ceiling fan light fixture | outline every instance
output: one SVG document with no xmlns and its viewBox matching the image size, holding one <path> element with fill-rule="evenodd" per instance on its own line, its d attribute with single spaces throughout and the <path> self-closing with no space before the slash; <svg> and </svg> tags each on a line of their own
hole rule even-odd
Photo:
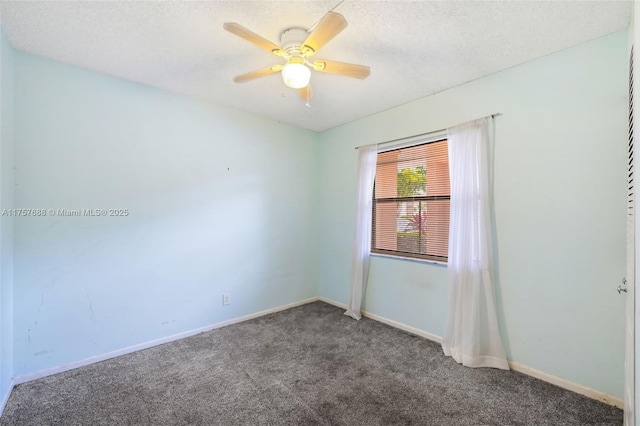
<svg viewBox="0 0 640 426">
<path fill-rule="evenodd" d="M 305 65 L 301 63 L 289 62 L 285 64 L 282 70 L 282 75 L 284 83 L 289 87 L 296 89 L 299 89 L 305 87 L 309 84 L 311 73 L 310 69 Z"/>
<path fill-rule="evenodd" d="M 223 28 L 233 34 L 283 59 L 286 63 L 276 65 L 240 75 L 234 78 L 235 83 L 242 83 L 281 72 L 283 80 L 286 86 L 297 90 L 301 99 L 308 103 L 312 96 L 310 81 L 311 71 L 339 75 L 361 79 L 368 77 L 371 71 L 368 66 L 340 62 L 321 59 L 314 60 L 310 59 L 319 50 L 347 27 L 347 22 L 344 16 L 332 10 L 328 12 L 309 30 L 298 27 L 290 27 L 281 32 L 279 46 L 242 26 L 233 22 L 227 22 L 223 24 Z"/>
</svg>

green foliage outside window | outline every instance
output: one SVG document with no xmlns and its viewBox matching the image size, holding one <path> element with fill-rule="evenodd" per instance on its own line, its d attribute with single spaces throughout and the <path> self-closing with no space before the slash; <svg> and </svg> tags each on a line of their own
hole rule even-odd
<svg viewBox="0 0 640 426">
<path fill-rule="evenodd" d="M 397 197 L 410 197 L 426 195 L 426 168 L 422 166 L 411 168 L 405 168 L 399 171 L 397 175 Z"/>
</svg>

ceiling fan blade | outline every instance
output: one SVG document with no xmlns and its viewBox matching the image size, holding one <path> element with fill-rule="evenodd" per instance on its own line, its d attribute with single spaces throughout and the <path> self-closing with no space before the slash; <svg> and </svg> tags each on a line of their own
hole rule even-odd
<svg viewBox="0 0 640 426">
<path fill-rule="evenodd" d="M 240 25 L 232 22 L 228 22 L 223 25 L 224 29 L 258 46 L 267 51 L 279 56 L 283 56 L 284 52 L 279 46 L 262 37 L 255 33 Z"/>
<path fill-rule="evenodd" d="M 248 73 L 240 75 L 234 78 L 234 82 L 239 83 L 243 83 L 256 78 L 263 77 L 271 74 L 276 73 L 282 70 L 282 65 L 274 65 L 274 66 L 255 71 Z"/>
<path fill-rule="evenodd" d="M 313 61 L 313 68 L 317 71 L 347 76 L 355 78 L 364 79 L 370 75 L 370 67 L 367 66 L 326 60 L 321 59 Z"/>
<path fill-rule="evenodd" d="M 307 105 L 312 98 L 313 98 L 313 94 L 312 89 L 310 84 L 306 85 L 308 86 L 298 89 L 298 93 L 301 99 L 302 99 Z"/>
<path fill-rule="evenodd" d="M 324 16 L 313 31 L 302 44 L 301 52 L 307 56 L 311 56 L 348 26 L 347 22 L 343 15 L 330 11 Z"/>
</svg>

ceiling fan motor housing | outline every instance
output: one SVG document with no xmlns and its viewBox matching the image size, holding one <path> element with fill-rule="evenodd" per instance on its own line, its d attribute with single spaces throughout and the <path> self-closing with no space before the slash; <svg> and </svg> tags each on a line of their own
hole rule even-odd
<svg viewBox="0 0 640 426">
<path fill-rule="evenodd" d="M 302 56 L 301 47 L 302 43 L 306 40 L 309 35 L 306 30 L 302 28 L 290 28 L 283 31 L 280 37 L 281 47 L 286 52 L 289 57 L 298 56 Z"/>
</svg>

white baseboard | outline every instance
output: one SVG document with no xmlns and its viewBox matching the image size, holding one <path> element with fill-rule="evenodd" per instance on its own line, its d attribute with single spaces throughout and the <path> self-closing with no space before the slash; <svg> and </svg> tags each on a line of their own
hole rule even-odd
<svg viewBox="0 0 640 426">
<path fill-rule="evenodd" d="M 395 321 L 367 311 L 361 311 L 362 316 L 369 318 L 374 320 L 402 330 L 438 343 L 441 343 L 442 338 L 436 335 L 414 327 Z M 346 305 L 340 302 L 320 296 L 319 300 L 343 309 L 347 309 Z"/>
<path fill-rule="evenodd" d="M 347 309 L 347 305 L 343 303 L 336 301 L 319 295 L 318 300 L 327 303 L 342 309 Z"/>
<path fill-rule="evenodd" d="M 205 332 L 270 314 L 313 302 L 318 301 L 319 297 L 313 297 L 304 300 L 273 308 L 213 324 L 199 328 L 179 333 L 158 339 L 120 349 L 61 365 L 14 377 L 13 381 L 16 385 L 85 366 L 116 357 L 188 337 Z"/>
<path fill-rule="evenodd" d="M 587 387 L 567 380 L 524 365 L 514 361 L 508 361 L 511 369 L 516 371 L 557 386 L 588 397 L 622 409 L 624 408 L 624 401 L 619 398 Z M 442 337 L 425 331 L 372 313 L 367 311 L 362 311 L 363 316 L 422 337 L 438 343 L 442 343 Z M 319 300 L 341 308 L 346 309 L 346 305 L 340 302 L 320 296 Z"/>
<path fill-rule="evenodd" d="M 124 348 L 54 367 L 15 377 L 11 381 L 7 392 L 0 401 L 0 414 L 2 413 L 14 386 L 23 383 L 95 363 L 155 346 L 192 336 L 201 333 L 263 316 L 320 300 L 346 310 L 346 305 L 340 302 L 320 296 L 311 298 L 213 324 L 207 326 Z M 509 361 L 510 368 L 519 372 L 574 392 L 619 408 L 624 408 L 623 400 L 616 397 L 532 368 L 513 361 Z M 362 311 L 362 315 L 371 319 L 408 332 L 441 344 L 441 337 L 423 330 L 398 322 L 367 311 Z"/>
<path fill-rule="evenodd" d="M 6 392 L 3 396 L 2 394 L 2 398 L 0 401 L 0 414 L 1 416 L 4 411 L 5 407 L 11 395 L 13 389 L 16 383 L 15 382 L 13 378 L 9 381 L 9 384 L 6 391 Z"/>
<path fill-rule="evenodd" d="M 436 335 L 414 327 L 392 320 L 386 318 L 378 315 L 367 311 L 362 311 L 362 315 L 373 320 L 386 324 L 392 327 L 400 329 L 410 333 L 441 344 L 442 338 Z"/>
<path fill-rule="evenodd" d="M 509 361 L 509 365 L 512 370 L 522 373 L 557 386 L 605 403 L 622 409 L 624 408 L 624 401 L 617 397 L 595 390 L 560 377 L 555 376 L 533 368 L 526 366 L 514 361 Z"/>
</svg>

